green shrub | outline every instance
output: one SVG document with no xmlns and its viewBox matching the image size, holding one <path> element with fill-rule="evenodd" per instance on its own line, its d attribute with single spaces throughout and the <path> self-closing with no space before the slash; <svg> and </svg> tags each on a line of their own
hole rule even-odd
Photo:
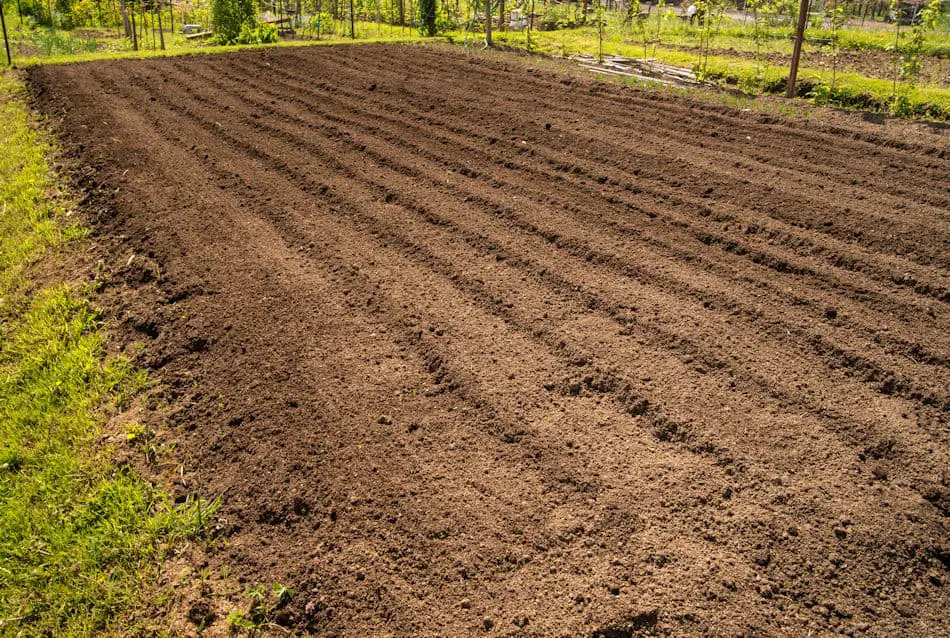
<svg viewBox="0 0 950 638">
<path fill-rule="evenodd" d="M 246 23 L 250 22 L 255 27 L 257 22 L 255 11 L 254 0 L 212 0 L 211 4 L 212 14 L 212 23 L 217 41 L 222 44 L 232 44 L 238 42 Z"/>
<path fill-rule="evenodd" d="M 261 44 L 278 42 L 278 30 L 276 26 L 272 24 L 262 24 L 251 21 L 247 21 L 242 26 L 241 31 L 235 42 L 239 44 Z"/>
<path fill-rule="evenodd" d="M 436 35 L 437 4 L 437 0 L 419 0 L 419 9 L 420 23 L 422 34 L 430 37 Z"/>
</svg>

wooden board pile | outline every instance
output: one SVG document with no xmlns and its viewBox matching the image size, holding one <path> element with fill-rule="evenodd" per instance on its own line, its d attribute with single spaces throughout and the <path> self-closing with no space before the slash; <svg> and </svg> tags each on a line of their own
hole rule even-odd
<svg viewBox="0 0 950 638">
<path fill-rule="evenodd" d="M 596 57 L 586 54 L 575 54 L 570 57 L 577 61 L 581 67 L 598 74 L 627 77 L 649 82 L 677 85 L 696 85 L 700 84 L 694 73 L 690 70 L 661 63 L 652 58 L 632 58 L 616 55 L 608 55 L 604 57 L 602 62 L 598 62 Z"/>
</svg>

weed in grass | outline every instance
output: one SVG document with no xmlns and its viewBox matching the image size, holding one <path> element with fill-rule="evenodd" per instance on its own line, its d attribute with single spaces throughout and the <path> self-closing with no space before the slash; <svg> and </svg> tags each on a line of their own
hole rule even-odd
<svg viewBox="0 0 950 638">
<path fill-rule="evenodd" d="M 275 583 L 270 590 L 263 586 L 256 586 L 248 589 L 245 594 L 249 600 L 249 606 L 247 610 L 234 610 L 227 616 L 226 623 L 231 634 L 237 634 L 243 631 L 253 636 L 259 634 L 264 628 L 275 626 L 274 615 L 293 599 L 293 592 L 283 584 Z"/>
</svg>

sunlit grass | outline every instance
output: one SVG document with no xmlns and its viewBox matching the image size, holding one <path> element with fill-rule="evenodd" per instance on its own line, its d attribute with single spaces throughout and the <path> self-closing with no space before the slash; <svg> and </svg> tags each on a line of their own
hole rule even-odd
<svg viewBox="0 0 950 638">
<path fill-rule="evenodd" d="M 126 613 L 145 604 L 164 552 L 183 539 L 198 536 L 214 508 L 197 501 L 178 506 L 129 469 L 113 465 L 111 451 L 98 444 L 99 429 L 107 413 L 120 407 L 145 384 L 145 376 L 122 358 L 105 356 L 103 328 L 83 289 L 60 283 L 39 289 L 31 267 L 38 259 L 61 260 L 84 229 L 69 224 L 55 194 L 57 181 L 46 160 L 50 145 L 35 127 L 22 96 L 20 83 L 9 74 L 0 76 L 0 356 L 0 635 L 23 636 L 101 635 Z"/>
</svg>

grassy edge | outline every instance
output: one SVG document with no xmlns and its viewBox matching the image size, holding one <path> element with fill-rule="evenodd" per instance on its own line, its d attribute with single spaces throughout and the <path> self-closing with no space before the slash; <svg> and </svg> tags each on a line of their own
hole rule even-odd
<svg viewBox="0 0 950 638">
<path fill-rule="evenodd" d="M 893 81 L 871 78 L 852 72 L 837 72 L 833 90 L 831 70 L 799 67 L 799 94 L 817 104 L 822 105 L 890 113 L 906 117 L 950 121 L 950 90 L 926 85 L 904 88 L 899 110 L 895 108 Z M 758 65 L 754 60 L 720 55 L 708 55 L 706 68 L 708 79 L 739 88 L 750 93 L 783 93 L 788 71 L 783 65 Z M 598 39 L 592 31 L 579 29 L 532 33 L 532 52 L 562 57 L 566 52 L 578 52 L 596 55 L 598 51 Z M 652 45 L 648 54 L 663 63 L 688 69 L 696 67 L 700 61 L 698 54 L 666 49 L 661 43 L 654 52 Z M 643 58 L 643 44 L 616 37 L 603 40 L 603 53 Z M 512 49 L 528 50 L 525 35 L 520 34 L 498 42 Z M 457 33 L 452 36 L 461 38 L 463 34 Z"/>
<path fill-rule="evenodd" d="M 168 57 L 235 52 L 245 50 L 257 50 L 275 48 L 325 46 L 348 44 L 374 44 L 378 43 L 401 44 L 409 44 L 427 41 L 444 41 L 444 38 L 412 35 L 393 37 L 386 36 L 352 39 L 347 37 L 319 40 L 303 40 L 281 41 L 269 44 L 221 45 L 192 46 L 162 50 L 117 51 L 80 54 L 66 54 L 50 56 L 21 57 L 14 60 L 14 65 L 21 68 L 49 64 L 64 64 L 102 60 Z"/>
<path fill-rule="evenodd" d="M 950 89 L 924 85 L 901 88 L 895 95 L 893 81 L 867 77 L 858 73 L 842 71 L 833 76 L 831 70 L 805 67 L 799 69 L 799 95 L 817 105 L 885 113 L 909 118 L 950 122 Z M 171 57 L 274 48 L 383 43 L 408 44 L 447 42 L 457 44 L 469 37 L 479 38 L 463 31 L 453 31 L 437 37 L 404 34 L 354 39 L 339 37 L 323 40 L 282 41 L 272 44 L 192 46 L 165 50 L 120 51 L 20 58 L 15 62 L 20 68 L 44 64 L 63 64 L 102 60 Z M 735 87 L 751 94 L 779 94 L 784 92 L 787 70 L 783 65 L 760 64 L 753 60 L 725 55 L 708 55 L 705 64 L 706 76 L 712 82 Z M 555 31 L 534 31 L 530 51 L 555 56 L 562 55 L 567 51 L 596 54 L 598 49 L 597 38 L 588 27 Z M 666 48 L 661 44 L 649 54 L 664 63 L 689 69 L 697 66 L 700 62 L 698 54 Z M 621 37 L 615 34 L 603 42 L 603 53 L 642 57 L 642 44 L 633 41 L 631 33 Z M 529 50 L 523 32 L 514 37 L 510 33 L 498 35 L 498 43 L 512 49 Z"/>
<path fill-rule="evenodd" d="M 15 74 L 0 73 L 0 635 L 98 635 L 115 632 L 121 621 L 123 634 L 146 607 L 163 558 L 180 543 L 201 536 L 214 506 L 197 500 L 178 505 L 127 466 L 114 464 L 114 451 L 100 442 L 104 424 L 144 387 L 147 377 L 124 358 L 106 355 L 106 332 L 90 300 L 91 286 L 38 281 L 36 264 L 65 269 L 85 229 L 71 221 L 48 158 L 54 148 L 30 113 L 23 84 Z M 123 444 L 136 445 L 134 431 Z"/>
</svg>

